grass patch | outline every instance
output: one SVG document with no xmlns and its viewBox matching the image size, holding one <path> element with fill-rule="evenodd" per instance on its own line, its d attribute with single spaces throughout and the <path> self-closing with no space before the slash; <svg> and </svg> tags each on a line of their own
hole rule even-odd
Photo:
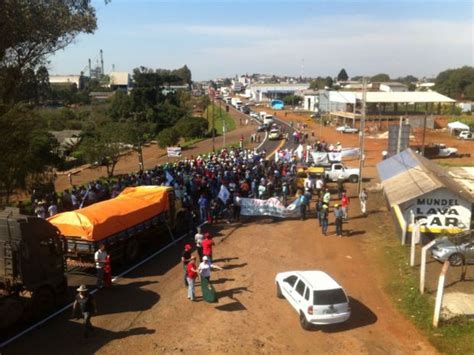
<svg viewBox="0 0 474 355">
<path fill-rule="evenodd" d="M 204 112 L 203 117 L 209 117 L 209 131 L 213 130 L 212 129 L 212 116 L 214 116 L 214 127 L 218 135 L 223 135 L 223 130 L 224 123 L 225 121 L 226 132 L 230 132 L 236 128 L 235 122 L 229 113 L 225 111 L 225 106 L 220 107 L 214 104 L 210 104 Z"/>
<path fill-rule="evenodd" d="M 474 322 L 468 320 L 464 317 L 458 317 L 449 321 L 441 322 L 439 328 L 432 328 L 432 321 L 435 301 L 433 295 L 419 294 L 419 276 L 418 269 L 409 267 L 409 247 L 401 246 L 394 229 L 392 221 L 383 214 L 377 216 L 380 228 L 377 228 L 377 238 L 383 247 L 379 249 L 380 255 L 378 262 L 386 274 L 385 290 L 400 311 L 409 319 L 426 335 L 429 340 L 440 352 L 448 354 L 474 354 Z"/>
</svg>

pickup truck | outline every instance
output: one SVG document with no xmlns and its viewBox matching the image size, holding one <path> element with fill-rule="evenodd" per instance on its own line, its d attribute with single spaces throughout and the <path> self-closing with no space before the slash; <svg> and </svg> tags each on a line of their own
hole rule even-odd
<svg viewBox="0 0 474 355">
<path fill-rule="evenodd" d="M 358 183 L 360 176 L 360 170 L 357 168 L 351 168 L 347 167 L 342 163 L 334 163 L 329 167 L 325 168 L 325 176 L 327 181 L 331 181 L 336 182 L 341 175 L 344 179 L 344 181 L 349 181 L 353 183 Z"/>
<path fill-rule="evenodd" d="M 425 150 L 424 155 L 427 158 L 437 158 L 454 157 L 458 155 L 458 148 L 448 147 L 444 144 L 438 143 L 434 143 L 436 144 L 432 144 L 425 146 Z M 421 150 L 421 147 L 418 147 L 418 150 Z"/>
</svg>

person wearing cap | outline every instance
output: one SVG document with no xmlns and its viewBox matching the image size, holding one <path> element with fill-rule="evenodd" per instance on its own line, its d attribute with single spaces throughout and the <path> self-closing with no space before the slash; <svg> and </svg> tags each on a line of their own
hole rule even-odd
<svg viewBox="0 0 474 355">
<path fill-rule="evenodd" d="M 192 301 L 194 301 L 195 297 L 195 282 L 199 275 L 195 262 L 196 258 L 195 256 L 191 256 L 189 261 L 187 264 L 186 268 L 186 272 L 188 287 L 188 298 Z"/>
<path fill-rule="evenodd" d="M 211 264 L 209 258 L 206 256 L 204 256 L 198 268 L 198 271 L 201 277 L 201 279 L 204 278 L 208 281 L 210 281 L 211 271 L 211 269 L 222 270 L 224 269 L 214 264 Z"/>
<path fill-rule="evenodd" d="M 335 206 L 334 213 L 335 219 L 336 235 L 340 237 L 342 237 L 343 229 L 343 212 L 339 205 L 335 203 L 334 208 Z"/>
<path fill-rule="evenodd" d="M 322 232 L 324 236 L 327 236 L 328 220 L 328 206 L 325 204 L 323 204 L 320 212 L 320 216 L 321 226 Z"/>
<path fill-rule="evenodd" d="M 181 259 L 183 265 L 184 273 L 184 281 L 185 287 L 188 287 L 187 276 L 187 265 L 188 263 L 191 259 L 191 250 L 192 248 L 190 244 L 185 244 Z"/>
<path fill-rule="evenodd" d="M 329 189 L 326 188 L 325 192 L 323 196 L 323 203 L 329 206 L 329 203 L 331 199 L 331 195 Z"/>
<path fill-rule="evenodd" d="M 76 316 L 79 309 L 84 320 L 84 331 L 83 336 L 87 338 L 89 334 L 89 331 L 95 331 L 91 323 L 91 319 L 92 313 L 97 313 L 97 309 L 95 300 L 93 296 L 89 293 L 87 287 L 84 285 L 79 285 L 81 286 L 77 289 L 78 293 L 75 298 L 72 310 L 72 316 Z"/>
<path fill-rule="evenodd" d="M 211 265 L 212 263 L 212 246 L 215 245 L 210 234 L 206 232 L 204 235 L 204 239 L 205 238 L 202 242 L 203 251 L 203 255 L 208 257 L 208 260 Z"/>
<path fill-rule="evenodd" d="M 360 193 L 359 196 L 361 211 L 363 216 L 365 217 L 367 216 L 367 212 L 366 207 L 368 196 L 366 188 L 363 188 Z"/>
</svg>

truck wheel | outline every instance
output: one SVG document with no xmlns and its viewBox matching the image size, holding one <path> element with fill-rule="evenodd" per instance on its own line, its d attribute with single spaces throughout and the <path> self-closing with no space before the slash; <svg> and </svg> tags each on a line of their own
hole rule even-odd
<svg viewBox="0 0 474 355">
<path fill-rule="evenodd" d="M 56 306 L 60 306 L 64 304 L 66 302 L 67 294 L 67 286 L 68 288 L 67 278 L 65 277 L 64 276 L 61 282 L 58 286 L 56 290 L 56 295 L 55 300 Z"/>
<path fill-rule="evenodd" d="M 351 183 L 357 183 L 359 178 L 357 175 L 351 175 L 349 179 Z"/>
<path fill-rule="evenodd" d="M 136 260 L 138 258 L 139 254 L 139 244 L 137 240 L 133 239 L 132 239 L 127 242 L 125 249 L 125 259 L 127 262 L 131 262 Z"/>
<path fill-rule="evenodd" d="M 36 318 L 42 318 L 50 314 L 54 310 L 55 304 L 55 299 L 54 292 L 48 287 L 42 287 L 33 292 L 33 313 Z"/>
<path fill-rule="evenodd" d="M 302 311 L 300 311 L 300 316 L 299 318 L 301 327 L 305 330 L 311 330 L 311 323 L 309 323 L 306 318 L 306 317 Z"/>
</svg>

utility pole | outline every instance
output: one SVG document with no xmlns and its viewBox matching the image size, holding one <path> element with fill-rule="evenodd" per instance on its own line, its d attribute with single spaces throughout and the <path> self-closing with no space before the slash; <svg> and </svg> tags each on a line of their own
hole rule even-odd
<svg viewBox="0 0 474 355">
<path fill-rule="evenodd" d="M 215 130 L 214 119 L 215 121 L 214 113 L 215 115 L 214 108 L 214 95 L 212 95 L 212 106 L 211 104 L 212 110 L 212 118 L 211 116 L 212 122 L 212 150 L 214 154 L 215 152 Z"/>
<path fill-rule="evenodd" d="M 365 128 L 366 110 L 367 88 L 367 79 L 365 76 L 363 79 L 362 108 L 362 112 L 360 128 L 360 153 L 359 168 L 358 191 L 359 196 L 362 188 L 362 176 L 363 176 L 362 172 L 364 164 L 365 154 L 364 150 L 365 136 Z"/>
<path fill-rule="evenodd" d="M 398 137 L 397 148 L 397 154 L 399 154 L 401 149 L 402 131 L 403 120 L 403 116 L 400 116 L 399 127 Z"/>
<path fill-rule="evenodd" d="M 223 148 L 225 148 L 226 133 L 226 129 L 225 122 L 223 118 L 222 111 L 222 102 L 223 101 L 219 100 L 219 110 L 220 118 L 222 122 L 223 126 Z"/>
</svg>

